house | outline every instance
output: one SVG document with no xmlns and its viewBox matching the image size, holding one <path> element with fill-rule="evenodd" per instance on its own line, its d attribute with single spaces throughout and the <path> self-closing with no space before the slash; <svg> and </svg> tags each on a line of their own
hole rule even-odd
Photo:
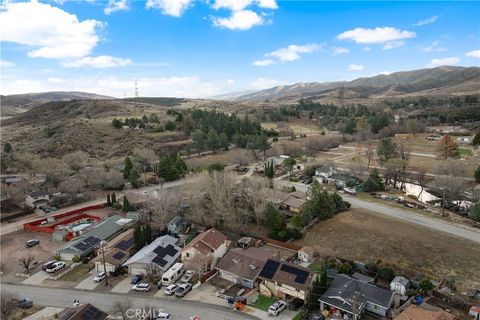
<svg viewBox="0 0 480 320">
<path fill-rule="evenodd" d="M 374 278 L 357 272 L 353 272 L 351 275 L 352 278 L 366 283 L 374 283 Z"/>
<path fill-rule="evenodd" d="M 150 200 L 147 196 L 137 193 L 139 192 L 132 191 L 128 191 L 125 193 L 125 197 L 127 198 L 131 208 L 135 211 L 141 209 L 147 205 Z"/>
<path fill-rule="evenodd" d="M 295 214 L 297 214 L 301 213 L 307 201 L 304 199 L 300 199 L 293 196 L 289 196 L 288 198 L 281 203 L 281 207 Z"/>
<path fill-rule="evenodd" d="M 141 183 L 146 184 L 144 185 L 158 184 L 160 183 L 160 179 L 156 173 L 154 172 L 144 172 L 146 173 L 141 173 L 140 176 L 139 181 L 140 179 Z"/>
<path fill-rule="evenodd" d="M 151 214 L 149 211 L 143 210 L 139 210 L 135 211 L 131 211 L 127 212 L 127 218 L 131 219 L 135 221 L 142 222 L 147 222 L 151 220 Z"/>
<path fill-rule="evenodd" d="M 275 259 L 268 259 L 264 265 L 258 276 L 258 280 L 260 284 L 260 293 L 267 296 L 274 296 L 284 300 L 289 301 L 297 298 L 306 301 L 308 295 L 311 282 L 312 282 L 313 274 L 310 270 L 287 262 L 282 262 Z"/>
<path fill-rule="evenodd" d="M 402 312 L 394 320 L 454 320 L 455 316 L 442 310 L 438 308 L 428 305 L 428 310 L 423 304 L 419 306 L 411 304 Z"/>
<path fill-rule="evenodd" d="M 230 244 L 230 242 L 226 236 L 216 229 L 212 228 L 201 233 L 194 238 L 188 245 L 183 248 L 181 255 L 182 261 L 187 269 L 205 271 L 212 270 L 218 261 L 225 255 Z M 199 268 L 199 264 L 203 265 Z"/>
<path fill-rule="evenodd" d="M 75 238 L 54 252 L 60 256 L 61 260 L 70 260 L 74 257 L 77 256 L 81 258 L 88 256 L 94 252 L 95 248 L 99 246 L 102 240 L 108 241 L 116 236 L 125 230 L 131 225 L 132 221 L 131 219 L 127 219 L 117 215 L 109 217 L 93 225 L 89 231 L 85 232 L 80 236 Z"/>
<path fill-rule="evenodd" d="M 270 157 L 265 160 L 265 163 L 269 164 L 273 162 L 274 167 L 278 167 L 282 166 L 285 159 L 284 157 L 274 156 Z"/>
<path fill-rule="evenodd" d="M 101 310 L 89 303 L 87 303 L 80 306 L 72 308 L 67 308 L 60 316 L 59 320 L 103 320 L 107 319 L 108 315 L 107 313 Z"/>
<path fill-rule="evenodd" d="M 40 191 L 35 191 L 27 193 L 25 196 L 25 202 L 26 206 L 31 208 L 34 209 L 47 205 L 49 200 L 49 195 L 47 192 L 38 190 Z"/>
<path fill-rule="evenodd" d="M 219 272 L 219 276 L 224 279 L 251 289 L 255 288 L 255 280 L 266 262 L 270 256 L 270 252 L 255 247 L 251 247 L 245 250 L 239 249 L 231 249 L 218 263 L 216 268 Z"/>
<path fill-rule="evenodd" d="M 397 293 L 401 295 L 405 295 L 410 286 L 410 281 L 406 278 L 401 276 L 397 276 L 391 281 L 390 286 L 390 290 Z"/>
<path fill-rule="evenodd" d="M 333 184 L 338 188 L 343 188 L 347 186 L 352 183 L 356 183 L 357 179 L 354 177 L 342 174 L 335 174 L 326 179 L 326 180 L 328 184 Z"/>
<path fill-rule="evenodd" d="M 310 246 L 303 246 L 298 252 L 298 259 L 302 262 L 309 263 L 313 261 L 314 257 L 314 249 Z"/>
<path fill-rule="evenodd" d="M 321 311 L 328 310 L 343 319 L 351 319 L 355 320 L 359 319 L 366 310 L 382 317 L 385 317 L 393 301 L 394 293 L 390 291 L 375 286 L 375 285 L 354 279 L 344 274 L 337 274 L 332 284 L 319 299 Z"/>
<path fill-rule="evenodd" d="M 475 320 L 480 320 L 480 306 L 472 306 L 469 310 L 469 316 Z"/>
<path fill-rule="evenodd" d="M 337 172 L 333 167 L 324 164 L 320 166 L 315 169 L 315 178 L 320 182 L 325 183 L 328 178 L 337 173 Z"/>
<path fill-rule="evenodd" d="M 400 139 L 404 140 L 411 139 L 415 136 L 414 135 L 410 133 L 408 134 L 395 134 L 395 139 Z"/>
<path fill-rule="evenodd" d="M 176 215 L 167 225 L 167 229 L 169 233 L 174 234 L 178 234 L 182 232 L 186 224 L 186 222 L 183 218 L 183 217 Z"/>
<path fill-rule="evenodd" d="M 149 267 L 155 269 L 157 272 L 162 273 L 169 269 L 179 257 L 181 253 L 181 248 L 176 245 L 179 240 L 169 235 L 165 235 L 156 239 L 151 243 L 140 250 L 126 261 L 122 266 L 127 267 L 130 274 L 146 274 Z"/>
<path fill-rule="evenodd" d="M 129 229 L 122 233 L 111 240 L 108 244 L 105 249 L 105 259 L 103 257 L 101 250 L 96 258 L 91 261 L 95 264 L 95 270 L 102 273 L 105 269 L 107 273 L 108 272 L 114 272 L 118 270 L 129 258 L 134 245 L 133 233 L 134 229 Z M 105 267 L 104 265 L 104 261 L 105 260 Z"/>
</svg>

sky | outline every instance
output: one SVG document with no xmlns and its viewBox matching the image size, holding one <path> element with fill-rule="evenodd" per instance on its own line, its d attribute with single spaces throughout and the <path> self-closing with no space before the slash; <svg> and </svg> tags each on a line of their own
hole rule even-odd
<svg viewBox="0 0 480 320">
<path fill-rule="evenodd" d="M 480 2 L 415 1 L 353 1 L 203 0 L 35 0 L 23 1 L 3 0 L 0 5 L 1 75 L 0 94 L 52 91 L 87 91 L 121 98 L 134 96 L 136 80 L 140 96 L 163 96 L 201 98 L 301 82 L 323 82 L 355 79 L 394 72 L 446 65 L 480 66 Z"/>
</svg>

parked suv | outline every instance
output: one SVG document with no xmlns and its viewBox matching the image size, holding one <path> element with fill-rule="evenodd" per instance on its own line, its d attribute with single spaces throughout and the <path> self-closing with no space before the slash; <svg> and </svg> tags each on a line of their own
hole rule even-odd
<svg viewBox="0 0 480 320">
<path fill-rule="evenodd" d="M 49 273 L 53 273 L 65 267 L 67 265 L 63 262 L 56 262 L 51 265 L 45 271 Z"/>
<path fill-rule="evenodd" d="M 184 283 L 184 284 L 179 285 L 178 289 L 175 291 L 175 295 L 178 297 L 184 297 L 192 288 L 192 284 L 188 283 Z"/>
<path fill-rule="evenodd" d="M 58 261 L 50 261 L 46 263 L 42 266 L 42 270 L 46 271 L 49 268 L 55 263 Z"/>
<path fill-rule="evenodd" d="M 26 240 L 25 243 L 25 247 L 29 248 L 39 244 L 41 242 L 37 239 L 29 239 L 31 240 Z"/>
<path fill-rule="evenodd" d="M 18 307 L 23 308 L 25 309 L 30 308 L 33 306 L 33 301 L 27 298 L 23 298 L 17 301 L 19 302 L 17 303 Z"/>
<path fill-rule="evenodd" d="M 268 314 L 272 315 L 277 316 L 286 308 L 286 304 L 284 301 L 280 300 L 270 306 L 268 310 Z"/>
<path fill-rule="evenodd" d="M 101 272 L 99 273 L 94 277 L 93 281 L 97 283 L 98 283 L 102 281 L 106 278 L 106 276 L 105 272 Z"/>
<path fill-rule="evenodd" d="M 191 281 L 194 276 L 195 276 L 196 272 L 192 270 L 187 270 L 185 274 L 183 276 L 180 281 L 183 283 L 187 283 Z"/>
<path fill-rule="evenodd" d="M 173 284 L 169 285 L 169 286 L 165 288 L 164 293 L 167 295 L 171 295 L 175 294 L 175 293 L 178 289 L 178 285 L 176 284 Z"/>
<path fill-rule="evenodd" d="M 150 291 L 150 284 L 146 283 L 141 283 L 134 285 L 132 288 L 133 291 L 137 291 L 146 292 Z"/>
</svg>

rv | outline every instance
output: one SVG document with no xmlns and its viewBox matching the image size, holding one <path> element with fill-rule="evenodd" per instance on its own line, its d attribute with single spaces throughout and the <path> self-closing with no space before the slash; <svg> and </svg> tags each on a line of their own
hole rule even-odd
<svg viewBox="0 0 480 320">
<path fill-rule="evenodd" d="M 183 263 L 175 263 L 172 267 L 163 274 L 161 282 L 161 285 L 169 285 L 173 283 L 179 279 L 183 274 L 185 272 L 184 265 Z"/>
</svg>

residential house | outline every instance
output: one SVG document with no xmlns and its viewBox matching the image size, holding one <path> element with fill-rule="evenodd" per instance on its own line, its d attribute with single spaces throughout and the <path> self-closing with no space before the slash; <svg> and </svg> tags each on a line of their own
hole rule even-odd
<svg viewBox="0 0 480 320">
<path fill-rule="evenodd" d="M 302 262 L 309 263 L 313 261 L 314 257 L 314 249 L 310 246 L 303 246 L 298 252 L 298 256 L 297 254 L 298 259 Z"/>
<path fill-rule="evenodd" d="M 260 283 L 260 290 L 261 294 L 269 296 L 271 295 L 287 301 L 297 298 L 306 301 L 308 295 L 311 282 L 312 282 L 313 274 L 310 270 L 287 262 L 282 262 L 275 259 L 268 259 L 264 265 L 258 276 L 258 280 Z"/>
<path fill-rule="evenodd" d="M 338 188 L 345 188 L 350 183 L 356 183 L 357 181 L 358 180 L 354 177 L 342 174 L 334 174 L 327 179 L 327 183 L 329 184 L 333 184 Z"/>
<path fill-rule="evenodd" d="M 139 194 L 138 192 L 134 191 L 128 191 L 125 193 L 125 197 L 127 198 L 131 208 L 133 211 L 138 210 L 143 208 L 147 205 L 150 200 L 146 195 Z"/>
<path fill-rule="evenodd" d="M 428 305 L 427 309 L 423 304 L 419 306 L 411 304 L 401 313 L 394 320 L 454 320 L 456 317 L 453 315 L 438 308 Z"/>
<path fill-rule="evenodd" d="M 391 281 L 390 286 L 390 290 L 397 293 L 401 295 L 405 295 L 410 286 L 410 281 L 406 278 L 402 276 L 397 276 Z"/>
<path fill-rule="evenodd" d="M 293 196 L 289 196 L 288 198 L 281 203 L 281 208 L 285 209 L 294 214 L 298 214 L 301 213 L 306 204 L 306 199 L 300 199 Z"/>
<path fill-rule="evenodd" d="M 169 233 L 173 234 L 177 234 L 177 235 L 182 232 L 186 224 L 186 222 L 184 218 L 180 216 L 176 215 L 167 225 L 167 229 Z"/>
<path fill-rule="evenodd" d="M 285 159 L 284 157 L 274 156 L 267 158 L 264 162 L 269 164 L 273 162 L 274 167 L 278 167 L 282 166 Z"/>
<path fill-rule="evenodd" d="M 320 166 L 315 169 L 315 174 L 314 178 L 320 182 L 321 183 L 326 183 L 328 178 L 337 173 L 337 172 L 333 167 L 324 164 Z"/>
<path fill-rule="evenodd" d="M 188 245 L 183 248 L 181 255 L 182 261 L 187 269 L 205 271 L 212 270 L 220 259 L 225 255 L 230 244 L 230 242 L 226 236 L 216 229 L 212 228 L 201 233 L 194 238 Z"/>
<path fill-rule="evenodd" d="M 147 274 L 147 269 L 152 268 L 161 274 L 170 268 L 180 256 L 181 252 L 181 248 L 177 246 L 178 239 L 175 238 L 169 235 L 165 235 L 156 239 L 148 245 L 144 247 L 126 261 L 122 266 L 127 267 L 130 274 Z"/>
<path fill-rule="evenodd" d="M 140 210 L 135 211 L 131 211 L 127 212 L 127 218 L 132 219 L 132 220 L 145 223 L 151 220 L 151 214 L 149 211 L 140 209 Z"/>
<path fill-rule="evenodd" d="M 61 260 L 70 260 L 74 257 L 77 256 L 81 258 L 91 255 L 98 246 L 100 245 L 101 241 L 108 241 L 116 236 L 125 230 L 131 225 L 132 221 L 131 219 L 127 219 L 117 215 L 109 217 L 93 225 L 89 231 L 85 232 L 80 236 L 75 238 L 54 252 L 60 255 Z"/>
<path fill-rule="evenodd" d="M 267 251 L 255 247 L 251 247 L 245 250 L 239 249 L 231 249 L 218 263 L 216 268 L 219 272 L 219 276 L 222 278 L 243 286 L 252 289 L 256 285 L 255 281 L 266 261 L 270 258 L 271 254 Z"/>
<path fill-rule="evenodd" d="M 50 198 L 48 193 L 44 191 L 35 191 L 27 193 L 25 196 L 25 203 L 27 207 L 34 209 L 47 205 Z"/>
<path fill-rule="evenodd" d="M 354 279 L 344 274 L 337 274 L 333 283 L 319 299 L 321 311 L 325 310 L 329 310 L 337 316 L 343 319 L 351 319 L 355 320 L 359 319 L 366 310 L 382 317 L 386 317 L 387 312 L 392 304 L 394 296 L 393 292 L 375 286 L 375 285 Z"/>
<path fill-rule="evenodd" d="M 472 306 L 469 310 L 469 316 L 475 320 L 480 320 L 480 306 Z"/>
<path fill-rule="evenodd" d="M 374 283 L 374 278 L 357 272 L 353 272 L 351 275 L 352 278 L 366 283 Z"/>
<path fill-rule="evenodd" d="M 134 229 L 129 229 L 122 233 L 111 240 L 105 248 L 105 255 L 102 254 L 101 250 L 96 258 L 91 261 L 95 264 L 95 269 L 99 272 L 107 271 L 105 272 L 114 272 L 118 270 L 129 258 L 134 245 L 134 241 L 133 236 Z M 104 266 L 104 261 L 105 263 L 105 269 Z"/>
<path fill-rule="evenodd" d="M 108 318 L 108 314 L 89 303 L 87 303 L 77 307 L 71 308 L 66 308 L 60 316 L 59 320 L 104 320 Z"/>
</svg>

